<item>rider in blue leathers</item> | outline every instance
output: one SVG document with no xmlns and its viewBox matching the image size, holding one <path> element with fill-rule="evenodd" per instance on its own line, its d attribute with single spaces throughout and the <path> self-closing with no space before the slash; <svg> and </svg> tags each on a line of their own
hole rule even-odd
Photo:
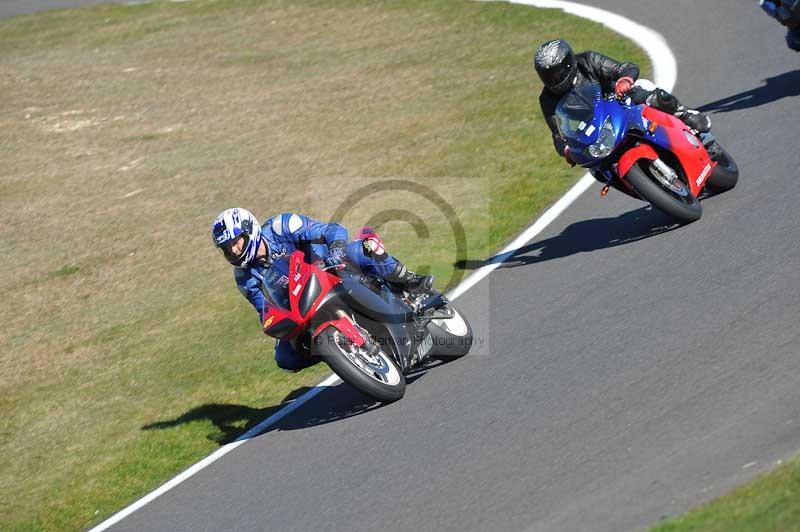
<svg viewBox="0 0 800 532">
<path fill-rule="evenodd" d="M 800 0 L 760 0 L 760 6 L 768 15 L 775 19 L 788 28 L 785 38 L 789 48 L 795 51 L 800 51 Z"/>
<path fill-rule="evenodd" d="M 234 267 L 234 277 L 239 290 L 258 311 L 262 321 L 270 302 L 262 292 L 261 285 L 265 281 L 271 286 L 288 282 L 287 277 L 271 267 L 274 261 L 299 249 L 305 253 L 305 260 L 310 263 L 321 260 L 331 267 L 346 261 L 368 274 L 380 276 L 394 288 L 414 293 L 422 293 L 431 289 L 434 281 L 433 276 L 420 276 L 410 271 L 398 260 L 386 252 L 380 238 L 368 229 L 362 230 L 357 239 L 347 243 L 348 235 L 346 229 L 338 223 L 323 223 L 303 215 L 292 213 L 279 214 L 266 220 L 262 226 L 251 212 L 241 208 L 231 208 L 220 213 L 212 224 L 212 240 Z M 275 357 L 278 366 L 287 371 L 298 371 L 316 363 L 319 359 L 312 358 L 307 347 L 291 341 L 278 340 Z"/>
</svg>

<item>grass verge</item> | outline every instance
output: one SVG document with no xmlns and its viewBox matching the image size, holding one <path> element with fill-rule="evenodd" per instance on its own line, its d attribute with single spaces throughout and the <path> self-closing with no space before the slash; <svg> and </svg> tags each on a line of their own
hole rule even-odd
<svg viewBox="0 0 800 532">
<path fill-rule="evenodd" d="M 783 532 L 800 531 L 800 458 L 795 458 L 774 471 L 764 475 L 703 506 L 697 508 L 682 516 L 668 520 L 651 529 L 651 532 L 690 532 L 694 531 L 715 532 L 754 532 L 779 531 Z"/>
<path fill-rule="evenodd" d="M 322 378 L 322 367 L 291 376 L 278 371 L 272 360 L 273 342 L 263 339 L 254 312 L 234 289 L 230 270 L 209 243 L 209 224 L 215 213 L 231 205 L 246 206 L 262 217 L 288 209 L 326 220 L 339 211 L 351 232 L 367 220 L 379 226 L 390 251 L 416 269 L 429 269 L 443 279 L 454 279 L 455 243 L 449 219 L 430 198 L 437 193 L 450 207 L 467 235 L 466 261 L 482 259 L 516 233 L 580 176 L 556 157 L 536 103 L 540 85 L 529 64 L 535 44 L 558 35 L 569 38 L 577 49 L 592 48 L 646 65 L 642 51 L 601 26 L 553 11 L 504 4 L 449 1 L 368 2 L 364 0 L 278 1 L 201 1 L 89 7 L 0 21 L 0 67 L 2 74 L 0 201 L 0 321 L 0 415 L 0 530 L 60 530 L 84 528 L 96 523 L 260 421 L 290 396 Z M 426 188 L 372 195 L 359 189 L 392 179 L 415 183 Z"/>
</svg>

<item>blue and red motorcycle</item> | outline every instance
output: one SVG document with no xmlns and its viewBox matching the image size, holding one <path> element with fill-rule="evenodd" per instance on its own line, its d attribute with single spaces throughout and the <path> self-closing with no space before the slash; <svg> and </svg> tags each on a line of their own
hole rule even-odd
<svg viewBox="0 0 800 532">
<path fill-rule="evenodd" d="M 738 180 L 739 171 L 734 161 L 710 133 L 697 134 L 678 118 L 645 105 L 632 104 L 630 98 L 618 99 L 613 95 L 605 96 L 599 84 L 579 85 L 562 98 L 557 107 L 556 116 L 561 134 L 567 140 L 571 159 L 577 164 L 588 169 L 596 179 L 606 184 L 601 194 L 605 195 L 609 188 L 614 188 L 628 195 L 645 201 L 683 223 L 688 223 L 701 218 L 702 208 L 697 198 L 705 188 L 714 192 L 722 192 L 733 188 Z"/>
</svg>

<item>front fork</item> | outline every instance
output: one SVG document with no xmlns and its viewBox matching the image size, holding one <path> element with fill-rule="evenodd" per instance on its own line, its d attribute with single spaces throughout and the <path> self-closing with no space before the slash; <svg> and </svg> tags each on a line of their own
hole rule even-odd
<svg viewBox="0 0 800 532">
<path fill-rule="evenodd" d="M 618 189 L 635 198 L 642 199 L 624 177 L 634 164 L 642 160 L 650 161 L 652 165 L 653 175 L 663 185 L 671 189 L 676 189 L 676 181 L 680 181 L 677 173 L 668 165 L 661 160 L 655 150 L 649 145 L 645 143 L 640 143 L 625 150 L 616 162 L 605 168 L 598 168 L 592 172 L 596 179 L 599 175 L 606 180 L 606 184 L 601 191 L 601 196 L 605 196 L 611 186 Z M 614 186 L 621 182 L 625 188 Z"/>
<path fill-rule="evenodd" d="M 674 188 L 683 183 L 676 184 L 676 181 L 680 181 L 678 176 L 674 169 L 665 163 L 659 158 L 652 161 L 652 175 L 663 185 L 669 188 Z"/>
</svg>

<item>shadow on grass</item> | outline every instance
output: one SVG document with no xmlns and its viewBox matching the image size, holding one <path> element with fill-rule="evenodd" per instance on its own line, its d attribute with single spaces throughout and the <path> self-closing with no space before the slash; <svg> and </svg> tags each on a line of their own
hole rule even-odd
<svg viewBox="0 0 800 532">
<path fill-rule="evenodd" d="M 174 419 L 154 422 L 141 427 L 142 430 L 162 430 L 197 421 L 209 420 L 217 429 L 205 437 L 221 445 L 233 442 L 243 434 L 283 408 L 287 407 L 292 400 L 296 399 L 312 389 L 311 387 L 301 387 L 288 394 L 279 404 L 261 408 L 235 404 L 211 403 L 195 407 Z M 361 393 L 349 385 L 341 383 L 328 387 L 292 413 L 269 427 L 265 431 L 302 429 L 345 419 L 381 408 L 383 404 Z M 430 367 L 407 376 L 405 381 L 410 384 L 422 377 Z"/>
<path fill-rule="evenodd" d="M 159 421 L 143 426 L 141 430 L 162 430 L 197 421 L 209 420 L 218 430 L 207 435 L 208 439 L 223 445 L 231 442 L 268 417 L 287 405 L 291 401 L 310 390 L 310 387 L 300 387 L 287 395 L 279 404 L 260 408 L 236 404 L 212 403 L 195 407 L 176 418 L 169 420 Z"/>
<path fill-rule="evenodd" d="M 568 226 L 559 235 L 526 245 L 513 252 L 494 256 L 484 260 L 469 260 L 456 262 L 454 266 L 465 269 L 477 269 L 486 265 L 500 263 L 500 268 L 508 268 L 522 266 L 562 258 L 579 253 L 592 251 L 627 244 L 671 231 L 679 227 L 670 217 L 651 207 L 647 206 L 623 214 L 615 218 L 599 218 L 577 222 Z"/>
</svg>

